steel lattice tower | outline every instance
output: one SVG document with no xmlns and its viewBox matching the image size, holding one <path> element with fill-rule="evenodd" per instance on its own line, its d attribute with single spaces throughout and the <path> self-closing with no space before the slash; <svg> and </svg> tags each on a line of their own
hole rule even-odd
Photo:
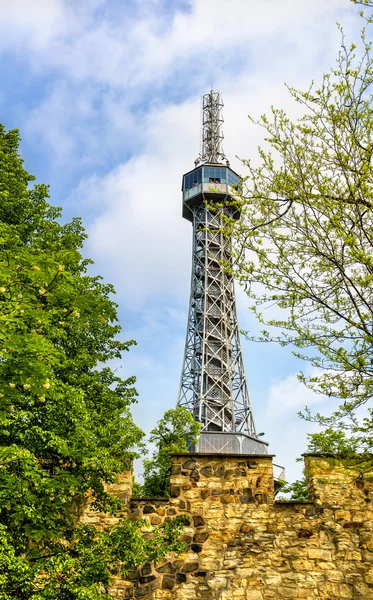
<svg viewBox="0 0 373 600">
<path fill-rule="evenodd" d="M 202 148 L 194 169 L 183 176 L 183 217 L 193 223 L 193 247 L 190 303 L 184 359 L 177 406 L 185 406 L 202 425 L 202 434 L 196 450 L 206 452 L 266 453 L 268 445 L 257 437 L 245 374 L 237 319 L 233 276 L 222 266 L 230 263 L 231 242 L 222 233 L 223 214 L 238 220 L 241 215 L 232 202 L 236 186 L 240 185 L 240 178 L 230 167 L 222 148 L 222 99 L 218 92 L 211 91 L 202 98 Z"/>
</svg>

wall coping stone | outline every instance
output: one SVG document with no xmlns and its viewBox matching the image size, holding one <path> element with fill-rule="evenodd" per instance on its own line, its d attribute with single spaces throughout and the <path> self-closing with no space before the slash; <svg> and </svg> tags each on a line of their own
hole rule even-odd
<svg viewBox="0 0 373 600">
<path fill-rule="evenodd" d="M 243 454 L 221 453 L 192 453 L 185 452 L 181 453 L 172 453 L 171 456 L 176 457 L 205 457 L 218 458 L 216 459 L 223 458 L 239 458 L 241 457 L 245 459 L 248 458 L 252 459 L 259 458 L 272 458 L 276 456 L 275 454 Z"/>
<path fill-rule="evenodd" d="M 171 498 L 167 497 L 131 497 L 130 499 L 131 503 L 137 501 L 141 502 L 142 501 L 150 501 L 154 502 L 158 501 L 165 502 L 169 502 Z"/>
<path fill-rule="evenodd" d="M 346 458 L 346 454 L 340 453 L 342 454 L 328 453 L 318 453 L 306 452 L 301 454 L 302 457 L 306 457 L 325 458 L 334 458 L 340 460 L 342 463 Z M 373 453 L 366 453 L 365 456 L 368 456 L 373 457 Z M 358 457 L 362 455 L 358 453 L 355 453 L 355 455 L 351 454 L 351 456 L 355 456 Z M 350 455 L 349 453 L 348 458 Z"/>
</svg>

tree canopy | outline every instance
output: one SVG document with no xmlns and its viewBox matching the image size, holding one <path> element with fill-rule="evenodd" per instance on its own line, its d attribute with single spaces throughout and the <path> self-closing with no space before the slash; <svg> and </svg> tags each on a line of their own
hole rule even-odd
<svg viewBox="0 0 373 600">
<path fill-rule="evenodd" d="M 171 470 L 171 457 L 172 453 L 183 452 L 188 452 L 190 445 L 195 444 L 199 436 L 201 427 L 200 424 L 193 419 L 193 415 L 184 407 L 168 410 L 150 433 L 149 442 L 155 444 L 155 449 L 152 458 L 143 460 L 144 468 L 144 484 L 138 488 L 139 495 L 150 497 L 169 497 L 169 486 Z"/>
<path fill-rule="evenodd" d="M 348 44 L 342 32 L 341 48 L 335 67 L 325 74 L 319 84 L 312 83 L 306 91 L 288 88 L 294 102 L 303 107 L 304 115 L 293 121 L 283 110 L 272 107 L 270 114 L 251 121 L 265 130 L 266 145 L 259 149 L 259 161 L 242 160 L 247 172 L 242 189 L 237 191 L 237 202 L 241 211 L 241 219 L 235 222 L 227 220 L 226 232 L 234 238 L 233 255 L 234 269 L 250 300 L 251 309 L 263 327 L 261 335 L 247 335 L 256 341 L 273 342 L 292 347 L 296 356 L 310 363 L 313 368 L 311 377 L 301 372 L 300 378 L 307 386 L 340 402 L 332 417 L 305 415 L 327 428 L 323 434 L 311 437 L 311 448 L 332 452 L 354 452 L 358 450 L 369 454 L 373 449 L 373 415 L 371 405 L 373 390 L 373 186 L 372 154 L 373 150 L 373 62 L 367 33 L 363 31 L 359 44 Z M 368 409 L 360 419 L 358 408 L 365 404 Z M 276 312 L 266 309 L 275 306 Z"/>
<path fill-rule="evenodd" d="M 122 503 L 105 492 L 105 484 L 114 482 L 117 474 L 128 468 L 144 435 L 131 419 L 130 406 L 136 397 L 133 378 L 122 380 L 104 363 L 122 355 L 134 342 L 120 342 L 116 306 L 112 299 L 114 288 L 88 272 L 90 260 L 83 258 L 80 251 L 86 236 L 79 218 L 63 225 L 60 210 L 48 204 L 48 188 L 44 185 L 31 185 L 34 179 L 24 168 L 19 152 L 19 133 L 0 127 L 0 509 L 0 596 L 2 600 L 36 598 L 42 600 L 104 598 L 112 570 L 142 563 L 165 553 L 171 548 L 179 547 L 176 539 L 181 523 L 168 524 L 151 540 L 142 539 L 137 522 L 122 520 L 111 532 L 98 534 L 94 529 L 79 524 L 76 517 L 77 508 L 89 496 L 94 508 L 115 513 Z"/>
</svg>

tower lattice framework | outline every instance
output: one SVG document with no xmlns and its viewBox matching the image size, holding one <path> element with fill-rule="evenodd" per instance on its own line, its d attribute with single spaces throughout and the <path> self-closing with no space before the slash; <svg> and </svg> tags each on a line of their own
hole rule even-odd
<svg viewBox="0 0 373 600">
<path fill-rule="evenodd" d="M 255 426 L 245 373 L 237 318 L 233 276 L 226 267 L 231 262 L 231 241 L 222 232 L 223 214 L 238 219 L 240 215 L 232 200 L 240 182 L 239 176 L 231 169 L 220 144 L 223 138 L 221 109 L 223 105 L 220 93 L 212 91 L 203 96 L 202 127 L 202 151 L 195 164 L 197 168 L 183 176 L 183 216 L 193 223 L 193 244 L 191 286 L 187 332 L 179 395 L 177 405 L 186 407 L 201 424 L 202 428 L 203 451 L 237 451 L 266 452 L 266 443 L 258 439 Z M 243 447 L 242 440 L 230 442 L 220 434 L 232 434 L 238 439 L 241 433 L 245 439 Z"/>
</svg>

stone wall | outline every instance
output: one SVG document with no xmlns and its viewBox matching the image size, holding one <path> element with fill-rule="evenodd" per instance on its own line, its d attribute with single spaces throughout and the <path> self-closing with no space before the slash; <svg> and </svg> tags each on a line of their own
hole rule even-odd
<svg viewBox="0 0 373 600">
<path fill-rule="evenodd" d="M 132 486 L 133 478 L 131 469 L 117 476 L 117 482 L 106 487 L 106 491 L 110 492 L 111 495 L 119 498 L 124 503 L 123 510 L 118 515 L 118 517 L 126 517 L 129 513 L 128 509 L 132 493 Z M 81 522 L 96 526 L 97 530 L 101 531 L 109 528 L 118 522 L 118 518 L 89 509 L 86 504 L 85 509 L 83 507 L 78 517 Z"/>
<path fill-rule="evenodd" d="M 350 599 L 373 600 L 373 539 L 372 480 L 357 477 L 322 457 L 306 456 L 306 474 L 312 500 L 307 502 L 275 501 L 272 462 L 272 457 L 267 455 L 244 456 L 195 454 L 173 456 L 170 499 L 131 499 L 128 506 L 130 516 L 145 518 L 151 527 L 180 514 L 188 515 L 189 523 L 183 531 L 184 552 L 172 555 L 158 565 L 146 565 L 140 571 L 131 573 L 128 580 L 116 580 L 110 593 L 116 599 L 129 598 L 191 600 L 289 600 L 295 598 L 334 600 Z M 104 516 L 92 515 L 98 526 L 108 526 Z M 126 496 L 130 491 L 128 486 L 120 492 Z"/>
</svg>

